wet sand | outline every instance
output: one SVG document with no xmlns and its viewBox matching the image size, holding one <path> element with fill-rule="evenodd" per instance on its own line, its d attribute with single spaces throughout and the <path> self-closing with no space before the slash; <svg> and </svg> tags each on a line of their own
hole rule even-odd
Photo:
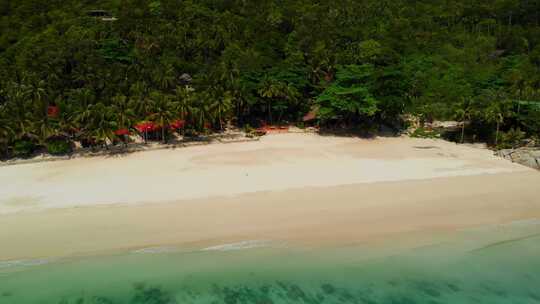
<svg viewBox="0 0 540 304">
<path fill-rule="evenodd" d="M 409 234 L 451 232 L 464 228 L 503 223 L 520 220 L 540 218 L 540 200 L 538 196 L 539 174 L 534 171 L 502 174 L 441 178 L 428 180 L 359 184 L 320 188 L 309 188 L 248 194 L 232 197 L 220 197 L 159 204 L 146 204 L 131 206 L 122 205 L 57 209 L 40 212 L 5 215 L 0 217 L 0 241 L 2 245 L 0 260 L 27 259 L 102 254 L 171 245 L 187 247 L 201 247 L 248 240 L 264 240 L 308 246 L 342 245 L 353 244 Z"/>
</svg>

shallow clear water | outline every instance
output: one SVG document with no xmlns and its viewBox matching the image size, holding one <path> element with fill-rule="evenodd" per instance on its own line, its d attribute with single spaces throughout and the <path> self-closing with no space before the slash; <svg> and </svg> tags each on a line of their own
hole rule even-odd
<svg viewBox="0 0 540 304">
<path fill-rule="evenodd" d="M 396 241 L 389 241 L 376 249 L 370 244 L 328 248 L 302 248 L 255 241 L 256 246 L 215 246 L 208 250 L 183 251 L 179 248 L 168 247 L 142 250 L 113 256 L 45 261 L 0 263 L 0 303 L 87 304 L 131 303 L 136 304 L 209 303 L 257 303 L 261 304 L 282 303 L 466 303 L 540 303 L 540 224 L 536 222 L 522 222 L 507 226 L 487 227 L 439 237 L 429 242 L 429 246 L 407 247 L 393 245 Z"/>
</svg>

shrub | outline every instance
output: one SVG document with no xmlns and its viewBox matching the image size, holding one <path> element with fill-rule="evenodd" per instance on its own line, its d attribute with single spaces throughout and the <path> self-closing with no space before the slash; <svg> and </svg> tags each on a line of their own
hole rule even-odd
<svg viewBox="0 0 540 304">
<path fill-rule="evenodd" d="M 13 155 L 16 157 L 27 157 L 31 155 L 36 149 L 36 145 L 31 141 L 27 140 L 19 140 L 14 143 L 13 148 Z"/>
<path fill-rule="evenodd" d="M 531 139 L 532 143 L 533 141 L 533 146 L 538 147 L 540 147 L 540 137 L 538 136 L 533 136 Z"/>
<path fill-rule="evenodd" d="M 297 122 L 296 125 L 296 127 L 300 129 L 304 129 L 306 128 L 306 124 L 303 122 Z"/>
<path fill-rule="evenodd" d="M 0 159 L 8 158 L 9 156 L 9 145 L 6 143 L 1 143 L 0 141 Z"/>
<path fill-rule="evenodd" d="M 198 137 L 200 134 L 195 129 L 191 128 L 186 128 L 184 132 L 184 137 Z"/>
<path fill-rule="evenodd" d="M 410 136 L 416 138 L 440 138 L 441 135 L 440 132 L 433 130 L 431 130 L 421 127 L 419 128 L 418 128 L 411 133 Z"/>
<path fill-rule="evenodd" d="M 526 133 L 522 131 L 518 128 L 516 129 L 512 128 L 507 132 L 501 132 L 499 136 L 499 141 L 497 147 L 497 149 L 508 149 L 515 148 L 521 145 L 526 136 Z"/>
<path fill-rule="evenodd" d="M 248 124 L 245 124 L 243 128 L 245 133 L 248 134 L 249 134 L 255 131 L 255 129 Z"/>
<path fill-rule="evenodd" d="M 46 148 L 47 148 L 47 152 L 52 155 L 63 155 L 71 153 L 73 150 L 71 142 L 66 140 L 55 140 L 47 143 Z"/>
</svg>

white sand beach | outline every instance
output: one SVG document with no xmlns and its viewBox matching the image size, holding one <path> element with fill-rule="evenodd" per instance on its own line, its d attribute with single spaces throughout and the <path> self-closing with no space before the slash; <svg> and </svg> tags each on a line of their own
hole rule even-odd
<svg viewBox="0 0 540 304">
<path fill-rule="evenodd" d="M 212 145 L 170 150 L 151 151 L 120 156 L 100 157 L 0 167 L 0 245 L 0 260 L 80 255 L 170 245 L 217 244 L 246 240 L 266 240 L 303 243 L 354 242 L 401 233 L 464 228 L 540 217 L 539 172 L 493 156 L 492 151 L 437 140 L 417 139 L 403 137 L 367 139 L 299 134 L 268 135 L 257 142 Z"/>
<path fill-rule="evenodd" d="M 218 144 L 171 150 L 161 150 L 118 156 L 86 158 L 12 166 L 0 168 L 0 215 L 24 211 L 37 211 L 45 209 L 115 204 L 160 203 L 199 198 L 234 195 L 263 191 L 271 191 L 311 187 L 324 187 L 350 184 L 425 179 L 444 177 L 530 171 L 523 167 L 495 157 L 491 151 L 463 146 L 443 141 L 405 138 L 379 138 L 371 140 L 354 138 L 325 137 L 309 134 L 283 134 L 264 137 L 258 142 L 230 144 Z"/>
</svg>

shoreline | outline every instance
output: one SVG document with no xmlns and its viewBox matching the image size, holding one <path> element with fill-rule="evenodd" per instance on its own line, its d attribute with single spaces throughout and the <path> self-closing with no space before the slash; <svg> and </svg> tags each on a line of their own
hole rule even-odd
<svg viewBox="0 0 540 304">
<path fill-rule="evenodd" d="M 42 266 L 53 265 L 72 264 L 100 260 L 130 258 L 138 258 L 149 259 L 153 257 L 210 255 L 247 256 L 253 257 L 262 254 L 273 256 L 283 254 L 293 254 L 307 257 L 315 254 L 332 260 L 346 252 L 355 252 L 355 260 L 364 262 L 373 261 L 378 261 L 398 256 L 413 256 L 420 252 L 427 255 L 431 258 L 443 259 L 448 258 L 458 259 L 469 254 L 476 254 L 486 251 L 491 251 L 540 238 L 540 217 L 528 219 L 466 227 L 449 230 L 402 232 L 378 238 L 331 244 L 317 244 L 287 243 L 282 241 L 260 240 L 239 240 L 223 243 L 212 241 L 183 244 L 166 244 L 143 247 L 118 249 L 105 252 L 96 252 L 78 255 L 4 260 L 0 260 L 0 275 L 15 271 L 36 269 Z"/>
</svg>

